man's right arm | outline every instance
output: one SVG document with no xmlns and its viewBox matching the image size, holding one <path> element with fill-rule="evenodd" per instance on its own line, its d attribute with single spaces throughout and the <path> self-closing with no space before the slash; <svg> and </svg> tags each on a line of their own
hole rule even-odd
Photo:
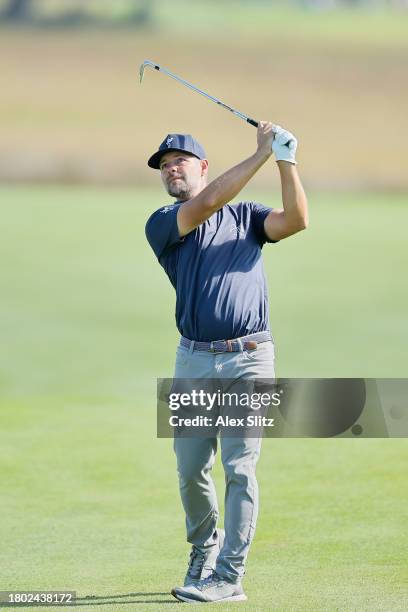
<svg viewBox="0 0 408 612">
<path fill-rule="evenodd" d="M 180 205 L 177 215 L 177 222 L 180 236 L 184 236 L 201 224 L 235 197 L 268 159 L 272 153 L 272 146 L 273 134 L 271 125 L 260 121 L 257 136 L 257 151 L 250 157 L 227 171 L 210 183 L 196 196 Z"/>
</svg>

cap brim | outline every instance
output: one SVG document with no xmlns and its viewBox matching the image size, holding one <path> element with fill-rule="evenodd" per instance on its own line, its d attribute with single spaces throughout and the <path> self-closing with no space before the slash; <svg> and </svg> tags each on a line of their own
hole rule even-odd
<svg viewBox="0 0 408 612">
<path fill-rule="evenodd" d="M 184 151 L 183 149 L 175 148 L 167 148 L 164 150 L 160 150 L 153 154 L 149 159 L 147 163 L 150 168 L 156 169 L 160 169 L 160 161 L 163 155 L 169 152 L 178 151 L 183 153 L 187 155 L 193 156 L 200 159 L 200 157 L 189 151 Z"/>
</svg>

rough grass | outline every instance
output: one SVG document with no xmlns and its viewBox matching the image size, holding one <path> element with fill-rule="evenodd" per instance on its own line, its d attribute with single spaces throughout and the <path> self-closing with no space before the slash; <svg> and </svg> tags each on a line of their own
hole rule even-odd
<svg viewBox="0 0 408 612">
<path fill-rule="evenodd" d="M 138 83 L 138 67 L 145 58 L 157 61 L 198 86 L 253 117 L 268 119 L 291 128 L 299 137 L 299 158 L 304 177 L 310 185 L 373 189 L 400 189 L 408 187 L 404 163 L 408 137 L 405 104 L 408 92 L 406 36 L 407 14 L 352 12 L 327 14 L 279 12 L 252 7 L 248 19 L 248 5 L 237 3 L 234 11 L 224 2 L 205 9 L 207 20 L 202 21 L 203 3 L 188 3 L 189 8 L 161 2 L 158 7 L 158 28 L 145 31 L 2 31 L 0 39 L 0 133 L 0 178 L 111 182 L 151 183 L 155 176 L 146 166 L 146 158 L 169 131 L 192 132 L 204 143 L 215 174 L 251 153 L 255 145 L 255 130 L 205 99 L 163 75 L 148 71 L 143 86 Z M 263 173 L 265 186 L 270 179 Z"/>
</svg>

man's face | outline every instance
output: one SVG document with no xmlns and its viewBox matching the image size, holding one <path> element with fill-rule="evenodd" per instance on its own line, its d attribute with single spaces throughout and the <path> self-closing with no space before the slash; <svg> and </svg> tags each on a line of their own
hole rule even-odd
<svg viewBox="0 0 408 612">
<path fill-rule="evenodd" d="M 182 201 L 188 200 L 196 195 L 203 189 L 206 184 L 208 165 L 207 160 L 201 160 L 194 156 L 181 151 L 172 151 L 161 156 L 160 165 L 161 177 L 164 185 L 170 196 Z"/>
</svg>

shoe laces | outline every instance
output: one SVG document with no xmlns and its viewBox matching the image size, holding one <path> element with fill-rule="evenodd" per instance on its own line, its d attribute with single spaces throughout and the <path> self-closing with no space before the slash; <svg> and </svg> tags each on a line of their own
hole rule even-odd
<svg viewBox="0 0 408 612">
<path fill-rule="evenodd" d="M 190 555 L 188 570 L 188 575 L 192 578 L 196 578 L 200 579 L 201 575 L 206 559 L 206 555 L 197 548 L 194 545 Z"/>
<path fill-rule="evenodd" d="M 223 584 L 225 582 L 224 579 L 220 576 L 214 571 L 213 571 L 209 576 L 201 581 L 200 589 L 202 590 Z"/>
</svg>

